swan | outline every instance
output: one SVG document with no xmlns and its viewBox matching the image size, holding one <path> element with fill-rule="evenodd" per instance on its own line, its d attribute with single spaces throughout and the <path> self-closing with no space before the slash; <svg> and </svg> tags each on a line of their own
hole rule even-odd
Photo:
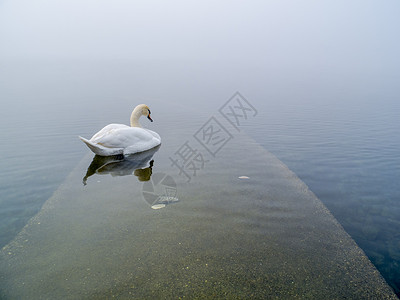
<svg viewBox="0 0 400 300">
<path fill-rule="evenodd" d="M 140 127 L 139 119 L 142 115 L 146 116 L 152 123 L 153 121 L 150 115 L 150 110 L 148 106 L 144 104 L 140 104 L 134 108 L 130 118 L 130 126 L 122 124 L 109 124 L 93 135 L 91 139 L 88 140 L 80 136 L 79 137 L 90 149 L 94 153 L 101 156 L 123 155 L 132 154 L 145 151 L 153 148 L 161 144 L 161 138 L 156 132 Z"/>
</svg>

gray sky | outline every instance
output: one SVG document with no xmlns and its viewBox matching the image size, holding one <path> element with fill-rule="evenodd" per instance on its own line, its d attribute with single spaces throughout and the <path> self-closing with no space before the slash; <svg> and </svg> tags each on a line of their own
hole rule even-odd
<svg viewBox="0 0 400 300">
<path fill-rule="evenodd" d="M 398 69 L 400 52 L 400 0 L 375 1 L 365 0 L 350 1 L 346 0 L 289 1 L 285 0 L 263 1 L 162 1 L 96 0 L 0 0 L 0 60 L 45 58 L 114 59 L 170 59 L 193 60 L 238 60 L 254 64 L 277 64 L 304 67 L 346 65 L 361 67 L 366 65 L 376 68 L 389 68 Z"/>
</svg>

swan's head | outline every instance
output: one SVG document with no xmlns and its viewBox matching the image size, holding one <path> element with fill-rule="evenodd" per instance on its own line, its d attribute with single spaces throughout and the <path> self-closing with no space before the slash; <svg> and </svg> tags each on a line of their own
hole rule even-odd
<svg viewBox="0 0 400 300">
<path fill-rule="evenodd" d="M 139 119 L 142 115 L 147 117 L 152 123 L 153 121 L 150 115 L 151 113 L 150 109 L 147 105 L 143 104 L 139 104 L 141 105 L 136 106 L 132 113 L 131 118 L 131 126 L 134 127 L 140 127 L 140 125 L 138 121 Z"/>
<path fill-rule="evenodd" d="M 147 105 L 143 104 L 142 104 L 138 106 L 139 108 L 140 106 L 141 114 L 145 116 L 152 122 L 153 122 L 153 121 L 150 115 L 151 113 L 150 109 Z"/>
</svg>

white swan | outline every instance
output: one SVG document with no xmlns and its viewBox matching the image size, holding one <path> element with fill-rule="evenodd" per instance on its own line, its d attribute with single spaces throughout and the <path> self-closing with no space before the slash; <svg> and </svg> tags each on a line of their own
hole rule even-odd
<svg viewBox="0 0 400 300">
<path fill-rule="evenodd" d="M 110 124 L 106 126 L 98 132 L 89 140 L 86 139 L 80 136 L 79 137 L 95 154 L 103 156 L 119 155 L 121 154 L 126 155 L 146 151 L 160 145 L 161 139 L 159 135 L 155 132 L 141 127 L 139 119 L 142 115 L 146 116 L 152 123 L 153 121 L 150 116 L 150 110 L 148 106 L 144 104 L 137 105 L 131 114 L 130 121 L 131 127 L 123 124 Z"/>
</svg>

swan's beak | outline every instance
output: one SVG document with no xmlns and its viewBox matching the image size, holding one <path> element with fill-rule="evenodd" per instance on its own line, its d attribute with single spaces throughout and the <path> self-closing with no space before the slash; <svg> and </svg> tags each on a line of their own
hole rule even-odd
<svg viewBox="0 0 400 300">
<path fill-rule="evenodd" d="M 153 121 L 151 117 L 150 118 L 150 113 L 147 117 L 152 123 Z"/>
</svg>

